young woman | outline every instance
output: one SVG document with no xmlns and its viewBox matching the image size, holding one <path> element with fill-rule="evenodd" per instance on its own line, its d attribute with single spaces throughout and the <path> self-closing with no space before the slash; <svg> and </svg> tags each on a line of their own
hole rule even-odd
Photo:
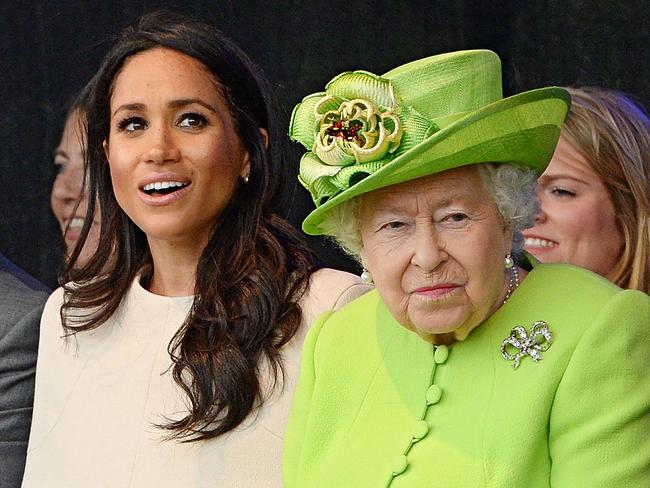
<svg viewBox="0 0 650 488">
<path fill-rule="evenodd" d="M 597 88 L 567 88 L 572 98 L 572 104 L 553 158 L 539 181 L 539 197 L 542 208 L 536 219 L 535 226 L 525 232 L 527 250 L 546 263 L 562 262 L 581 266 L 604 276 L 623 288 L 637 289 L 650 294 L 650 139 L 650 120 L 645 112 L 623 93 Z"/>
<path fill-rule="evenodd" d="M 352 275 L 331 270 L 313 271 L 309 253 L 291 227 L 277 213 L 286 168 L 279 159 L 279 137 L 267 82 L 243 52 L 212 27 L 170 14 L 147 15 L 125 31 L 105 59 L 93 81 L 88 110 L 89 202 L 100 201 L 101 227 L 98 249 L 86 265 L 76 270 L 71 262 L 64 286 L 52 295 L 44 312 L 40 343 L 34 418 L 23 487 L 281 486 L 280 463 L 283 431 L 296 379 L 299 352 L 307 324 L 322 311 L 336 308 L 367 289 Z M 84 245 L 96 209 L 88 205 L 77 249 Z"/>
<path fill-rule="evenodd" d="M 66 260 L 70 259 L 81 234 L 81 230 L 85 220 L 85 213 L 88 205 L 87 196 L 87 189 L 84 185 L 84 167 L 85 147 L 84 134 L 86 113 L 83 100 L 86 94 L 82 93 L 70 109 L 66 118 L 64 129 L 57 147 L 54 153 L 54 161 L 57 171 L 57 175 L 51 190 L 51 208 L 61 229 L 64 239 Z M 84 245 L 75 261 L 78 268 L 85 265 L 96 250 L 99 238 L 99 226 L 100 212 L 96 210 Z"/>
</svg>

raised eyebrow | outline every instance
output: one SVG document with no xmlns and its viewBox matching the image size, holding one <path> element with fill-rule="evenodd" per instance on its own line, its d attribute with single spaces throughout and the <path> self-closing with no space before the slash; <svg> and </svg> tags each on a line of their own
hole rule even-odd
<svg viewBox="0 0 650 488">
<path fill-rule="evenodd" d="M 146 108 L 145 104 L 139 103 L 128 103 L 130 104 L 125 104 L 121 105 L 113 112 L 112 116 L 115 116 L 118 112 L 123 111 L 142 111 Z"/>
<path fill-rule="evenodd" d="M 193 104 L 197 104 L 202 106 L 212 112 L 217 114 L 217 110 L 213 106 L 206 102 L 200 99 L 196 98 L 189 98 L 187 99 L 181 99 L 173 100 L 168 103 L 168 106 L 172 108 L 179 108 Z"/>
</svg>

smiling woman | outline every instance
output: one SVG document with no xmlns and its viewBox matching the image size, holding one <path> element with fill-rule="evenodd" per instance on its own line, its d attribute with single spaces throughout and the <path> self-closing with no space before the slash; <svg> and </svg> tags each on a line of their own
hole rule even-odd
<svg viewBox="0 0 650 488">
<path fill-rule="evenodd" d="M 84 181 L 84 160 L 86 151 L 85 136 L 84 132 L 86 112 L 84 106 L 84 93 L 82 93 L 69 111 L 61 139 L 54 153 L 54 163 L 57 169 L 57 175 L 51 191 L 51 207 L 63 234 L 66 247 L 66 260 L 72 257 L 79 239 L 85 219 L 85 213 L 88 205 L 87 198 L 87 188 Z M 84 245 L 75 261 L 77 267 L 82 267 L 87 263 L 97 247 L 99 236 L 99 212 L 95 212 L 95 216 L 90 223 L 91 226 Z"/>
<path fill-rule="evenodd" d="M 44 313 L 40 339 L 34 412 L 23 487 L 118 487 L 281 486 L 280 461 L 282 438 L 297 374 L 299 351 L 309 323 L 322 312 L 337 308 L 368 289 L 353 275 L 332 270 L 314 270 L 310 254 L 293 228 L 277 214 L 287 168 L 280 159 L 278 127 L 267 82 L 245 54 L 211 26 L 167 13 L 147 15 L 123 33 L 91 83 L 87 114 L 89 191 L 87 202 L 100 201 L 101 223 L 98 249 L 84 266 L 75 266 L 81 257 L 73 254 L 61 288 L 51 296 Z M 83 209 L 86 221 L 76 248 L 87 244 L 98 209 L 88 203 Z"/>
<path fill-rule="evenodd" d="M 647 158 L 650 153 L 650 120 L 645 112 L 623 93 L 597 88 L 568 88 L 572 98 L 572 105 L 556 150 L 549 166 L 540 179 L 539 196 L 542 208 L 536 219 L 535 226 L 526 232 L 526 249 L 543 262 L 552 263 L 569 263 L 584 267 L 606 277 L 621 287 L 637 289 L 650 294 L 650 165 Z"/>
<path fill-rule="evenodd" d="M 168 266 L 156 266 L 151 277 L 150 291 L 160 294 L 182 296 L 191 294 L 193 290 L 195 265 L 213 232 L 213 225 L 231 201 L 240 182 L 251 172 L 250 157 L 237 133 L 235 124 L 219 83 L 203 64 L 194 58 L 170 49 L 154 48 L 134 55 L 125 62 L 112 87 L 110 128 L 108 138 L 103 144 L 118 205 L 147 236 L 147 241 L 153 255 L 166 262 Z M 178 251 L 182 247 L 191 261 L 185 272 L 179 272 Z M 267 129 L 261 129 L 259 136 L 263 137 Z M 163 275 L 165 269 L 170 269 L 171 275 Z M 151 86 L 155 79 L 155 91 Z"/>
</svg>

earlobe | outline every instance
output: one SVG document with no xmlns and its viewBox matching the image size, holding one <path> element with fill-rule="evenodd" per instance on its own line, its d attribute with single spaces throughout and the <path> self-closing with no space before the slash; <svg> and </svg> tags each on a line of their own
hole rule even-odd
<svg viewBox="0 0 650 488">
<path fill-rule="evenodd" d="M 504 229 L 504 238 L 505 236 L 504 242 L 507 249 L 505 251 L 506 254 L 510 252 L 512 248 L 513 242 L 514 234 L 512 230 L 508 225 Z"/>
<path fill-rule="evenodd" d="M 245 182 L 249 182 L 248 181 L 250 177 L 250 156 L 247 150 L 246 152 L 245 150 L 240 174 L 240 178 Z"/>
<path fill-rule="evenodd" d="M 366 285 L 370 285 L 374 284 L 374 283 L 371 271 L 367 269 L 365 261 L 362 250 L 360 253 L 360 259 L 362 267 L 362 271 L 359 277 L 362 284 Z"/>
<path fill-rule="evenodd" d="M 269 138 L 268 131 L 264 128 L 259 128 L 259 130 L 263 138 L 265 147 L 268 149 L 269 142 Z"/>
<path fill-rule="evenodd" d="M 360 263 L 362 267 L 362 268 L 366 269 L 367 267 L 366 261 L 363 250 L 362 248 L 359 252 Z"/>
<path fill-rule="evenodd" d="M 247 183 L 250 177 L 250 173 L 251 169 L 250 164 L 250 156 L 248 152 L 249 151 L 245 151 L 242 163 L 242 168 L 240 174 L 242 180 Z M 268 131 L 264 128 L 258 128 L 264 142 L 265 147 L 268 148 L 268 144 L 269 140 Z"/>
<path fill-rule="evenodd" d="M 102 146 L 107 162 L 109 159 L 109 154 L 108 156 L 109 151 L 109 147 L 108 142 L 105 138 L 102 142 Z"/>
</svg>

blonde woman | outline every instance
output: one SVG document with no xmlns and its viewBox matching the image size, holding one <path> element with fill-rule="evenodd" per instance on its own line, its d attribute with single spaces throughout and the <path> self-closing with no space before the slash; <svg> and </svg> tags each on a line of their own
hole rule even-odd
<svg viewBox="0 0 650 488">
<path fill-rule="evenodd" d="M 597 88 L 567 88 L 572 98 L 572 105 L 553 158 L 539 181 L 539 197 L 542 208 L 536 219 L 536 225 L 524 233 L 527 250 L 544 262 L 564 262 L 584 267 L 604 276 L 621 287 L 650 292 L 650 162 L 650 121 L 646 113 L 623 93 Z"/>
</svg>

